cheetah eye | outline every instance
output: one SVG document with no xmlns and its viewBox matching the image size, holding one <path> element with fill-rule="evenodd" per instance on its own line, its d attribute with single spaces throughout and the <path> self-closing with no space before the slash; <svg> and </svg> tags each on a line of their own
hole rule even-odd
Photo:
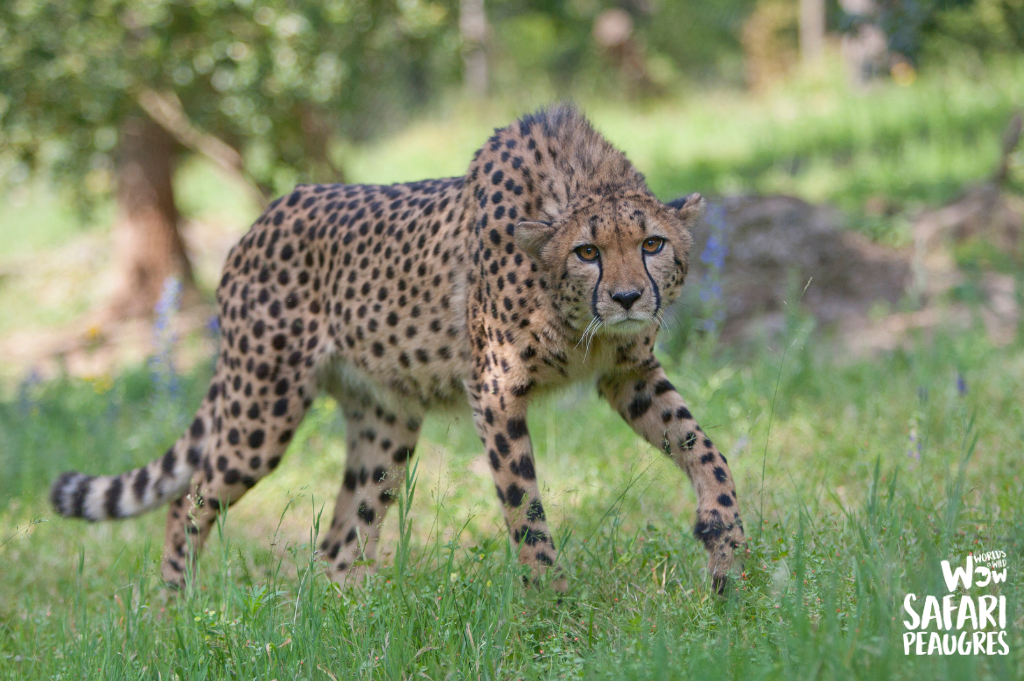
<svg viewBox="0 0 1024 681">
<path fill-rule="evenodd" d="M 665 239 L 661 237 L 648 237 L 643 243 L 642 247 L 644 251 L 649 254 L 657 253 L 664 247 Z"/>
<path fill-rule="evenodd" d="M 596 246 L 589 244 L 578 247 L 574 250 L 581 260 L 588 262 L 596 261 L 599 257 L 599 250 Z"/>
</svg>

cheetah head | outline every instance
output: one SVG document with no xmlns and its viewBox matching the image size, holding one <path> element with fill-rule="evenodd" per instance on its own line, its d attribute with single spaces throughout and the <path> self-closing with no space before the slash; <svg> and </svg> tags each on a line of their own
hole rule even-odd
<svg viewBox="0 0 1024 681">
<path fill-rule="evenodd" d="M 678 297 L 687 272 L 692 241 L 689 228 L 703 213 L 705 201 L 698 193 L 665 205 L 647 194 L 638 192 L 608 196 L 586 203 L 553 222 L 521 222 L 515 227 L 514 237 L 518 246 L 529 254 L 547 276 L 554 302 L 564 319 L 575 328 L 585 328 L 595 321 L 601 333 L 632 334 L 648 328 L 659 320 L 659 314 Z"/>
</svg>

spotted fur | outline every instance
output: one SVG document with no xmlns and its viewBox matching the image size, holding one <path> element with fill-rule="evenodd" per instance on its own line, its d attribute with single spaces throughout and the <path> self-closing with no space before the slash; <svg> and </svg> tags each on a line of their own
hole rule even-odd
<svg viewBox="0 0 1024 681">
<path fill-rule="evenodd" d="M 54 483 L 51 500 L 60 514 L 92 520 L 131 517 L 170 501 L 162 568 L 166 581 L 179 585 L 219 512 L 277 466 L 318 389 L 335 396 L 347 420 L 348 458 L 333 519 L 320 547 L 333 578 L 342 582 L 373 570 L 380 525 L 413 454 L 425 411 L 468 398 L 514 545 L 535 576 L 556 563 L 557 555 L 542 503 L 527 422 L 527 402 L 541 390 L 595 377 L 601 393 L 640 435 L 671 457 L 691 478 L 699 500 L 695 533 L 710 553 L 710 574 L 721 589 L 743 535 L 733 481 L 727 464 L 662 371 L 652 351 L 662 312 L 677 297 L 686 275 L 691 238 L 688 227 L 704 210 L 699 194 L 664 205 L 649 192 L 642 175 L 571 106 L 555 106 L 497 131 L 478 152 L 464 177 L 391 185 L 304 185 L 272 203 L 229 254 L 217 294 L 222 336 L 215 376 L 191 426 L 161 458 L 131 472 L 102 478 L 67 472 Z"/>
</svg>

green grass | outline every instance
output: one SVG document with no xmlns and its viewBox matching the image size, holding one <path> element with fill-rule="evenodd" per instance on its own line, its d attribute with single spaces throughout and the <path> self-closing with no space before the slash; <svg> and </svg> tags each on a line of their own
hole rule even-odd
<svg viewBox="0 0 1024 681">
<path fill-rule="evenodd" d="M 408 513 L 391 512 L 383 528 L 383 570 L 364 592 L 337 592 L 310 560 L 311 530 L 331 507 L 344 470 L 344 428 L 330 399 L 317 400 L 281 467 L 233 507 L 205 553 L 196 590 L 174 599 L 158 583 L 163 513 L 114 524 L 88 525 L 55 518 L 45 499 L 49 482 L 63 469 L 111 474 L 152 459 L 182 432 L 206 387 L 208 365 L 183 377 L 180 394 L 166 395 L 142 367 L 108 378 L 0 386 L 0 611 L 0 674 L 10 678 L 471 678 L 1024 679 L 1024 505 L 1024 348 L 993 348 L 979 331 L 951 331 L 876 358 L 843 360 L 795 317 L 782 344 L 730 352 L 698 339 L 662 355 L 667 370 L 733 467 L 749 538 L 734 588 L 724 601 L 708 593 L 703 549 L 691 536 L 695 499 L 683 473 L 644 443 L 585 386 L 533 405 L 530 422 L 545 502 L 571 588 L 562 598 L 545 588 L 524 588 L 508 551 L 499 506 L 468 413 L 431 415 L 416 453 L 415 494 L 407 487 Z M 938 204 L 991 172 L 1001 130 L 1014 107 L 1024 103 L 1024 60 L 988 64 L 981 73 L 924 73 L 908 88 L 890 84 L 852 93 L 834 71 L 795 81 L 760 99 L 730 92 L 682 92 L 676 99 L 639 108 L 608 102 L 582 102 L 600 129 L 629 154 L 662 198 L 685 193 L 785 192 L 842 206 L 854 227 L 887 242 L 905 242 L 904 218 L 918 206 Z M 57 325 L 89 306 L 96 294 L 88 284 L 103 267 L 105 251 L 76 256 L 83 244 L 101 242 L 110 208 L 82 227 L 64 204 L 39 188 L 4 202 L 0 233 L 0 333 Z M 938 561 L 996 548 L 1008 552 L 1009 657 L 904 657 L 902 644 L 904 594 L 944 594 Z M 392 138 L 348 150 L 349 181 L 390 182 L 460 174 L 490 129 L 543 102 L 518 101 L 437 111 Z M 202 163 L 187 163 L 179 171 L 179 204 L 188 218 L 247 226 L 254 213 L 241 192 Z M 962 252 L 963 262 L 993 261 L 993 254 Z M 886 207 L 881 217 L 864 209 L 868 200 Z M 1012 182 L 1023 184 L 1019 162 Z"/>
<path fill-rule="evenodd" d="M 87 525 L 55 518 L 45 503 L 46 485 L 61 469 L 116 472 L 154 457 L 183 429 L 204 388 L 205 371 L 187 376 L 175 398 L 155 389 L 145 371 L 128 372 L 109 384 L 68 379 L 32 387 L 0 408 L 0 523 L 5 541 L 0 552 L 0 667 L 10 678 L 413 678 L 716 678 L 757 679 L 1024 678 L 1022 623 L 1024 520 L 1021 448 L 1024 437 L 1024 354 L 1019 347 L 993 349 L 980 334 L 960 332 L 871 360 L 838 363 L 794 326 L 790 345 L 753 354 L 714 353 L 709 345 L 694 344 L 678 357 L 662 357 L 670 374 L 732 464 L 750 537 L 741 574 L 725 601 L 708 593 L 703 550 L 690 534 L 695 501 L 683 474 L 643 443 L 585 387 L 535 405 L 529 417 L 542 488 L 571 588 L 563 598 L 543 587 L 526 588 L 508 550 L 489 474 L 472 463 L 481 453 L 467 414 L 432 415 L 417 450 L 415 484 L 384 523 L 384 568 L 364 592 L 336 591 L 309 553 L 317 523 L 327 523 L 344 464 L 344 428 L 330 399 L 317 401 L 280 468 L 233 508 L 203 554 L 197 590 L 173 599 L 159 586 L 158 569 L 163 513 L 115 524 Z M 1008 552 L 1010 578 L 998 591 L 1009 600 L 1009 657 L 904 657 L 901 607 L 905 593 L 943 595 L 939 561 L 997 548 Z M 908 456 L 912 424 L 921 443 L 919 458 Z M 966 380 L 967 394 L 957 390 L 958 374 Z"/>
</svg>

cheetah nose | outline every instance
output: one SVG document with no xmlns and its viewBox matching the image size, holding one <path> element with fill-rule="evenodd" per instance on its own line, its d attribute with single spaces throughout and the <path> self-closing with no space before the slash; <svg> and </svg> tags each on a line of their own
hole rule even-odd
<svg viewBox="0 0 1024 681">
<path fill-rule="evenodd" d="M 634 291 L 622 291 L 610 294 L 611 298 L 622 306 L 627 311 L 631 308 L 635 301 L 641 297 L 642 292 L 633 290 Z"/>
</svg>

